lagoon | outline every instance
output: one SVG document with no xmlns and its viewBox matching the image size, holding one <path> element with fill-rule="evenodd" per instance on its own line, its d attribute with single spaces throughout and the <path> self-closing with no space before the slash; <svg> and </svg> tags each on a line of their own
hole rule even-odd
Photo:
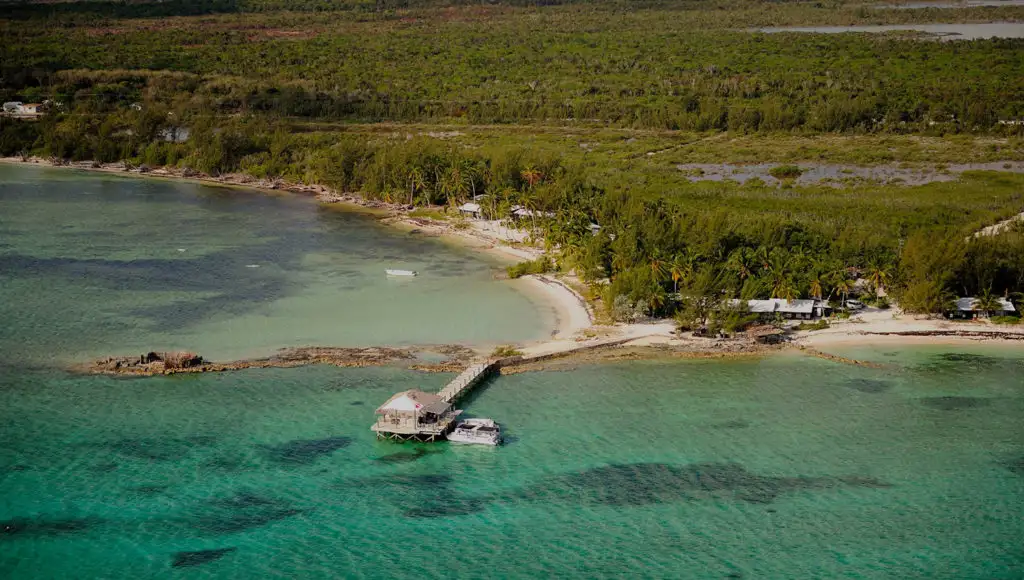
<svg viewBox="0 0 1024 580">
<path fill-rule="evenodd" d="M 180 349 L 191 350 L 216 360 L 266 355 L 281 347 L 311 345 L 358 346 L 463 342 L 477 345 L 544 338 L 554 325 L 552 308 L 521 292 L 517 282 L 495 280 L 501 265 L 437 240 L 389 228 L 353 211 L 331 209 L 308 198 L 189 183 L 132 178 L 61 169 L 0 165 L 0 320 L 0 361 L 82 362 L 90 357 Z M 388 278 L 386 268 L 406 268 L 421 272 L 415 279 Z"/>
</svg>

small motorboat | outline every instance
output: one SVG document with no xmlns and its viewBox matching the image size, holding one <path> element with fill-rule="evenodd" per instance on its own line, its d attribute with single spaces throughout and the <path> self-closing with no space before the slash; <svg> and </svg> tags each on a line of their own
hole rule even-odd
<svg viewBox="0 0 1024 580">
<path fill-rule="evenodd" d="M 392 269 L 386 269 L 386 274 L 389 276 L 403 276 L 410 277 L 417 276 L 417 272 L 412 270 Z"/>
<path fill-rule="evenodd" d="M 478 418 L 476 419 L 466 419 L 458 423 L 454 429 L 448 436 L 448 440 L 454 443 L 477 444 L 496 446 L 503 442 L 499 425 L 490 419 Z"/>
</svg>

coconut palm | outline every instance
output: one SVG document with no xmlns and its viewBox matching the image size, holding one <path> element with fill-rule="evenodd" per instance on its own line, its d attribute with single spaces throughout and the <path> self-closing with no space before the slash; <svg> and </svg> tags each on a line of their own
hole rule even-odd
<svg viewBox="0 0 1024 580">
<path fill-rule="evenodd" d="M 693 275 L 694 269 L 694 264 L 692 259 L 689 255 L 677 254 L 674 257 L 670 265 L 670 275 L 673 282 L 673 292 L 678 294 L 679 282 L 687 280 Z"/>
<path fill-rule="evenodd" d="M 975 300 L 975 309 L 982 312 L 985 316 L 990 317 L 992 313 L 1001 310 L 1001 305 L 998 297 L 992 293 L 990 288 L 982 292 Z"/>
<path fill-rule="evenodd" d="M 410 188 L 408 201 L 409 205 L 413 205 L 416 192 L 423 190 L 426 186 L 424 176 L 422 171 L 418 166 L 414 166 L 409 172 L 407 176 L 409 187 Z"/>
<path fill-rule="evenodd" d="M 886 286 L 888 285 L 889 277 L 887 270 L 877 262 L 872 261 L 868 266 L 866 271 L 868 283 L 875 292 L 877 294 L 879 290 L 884 291 Z"/>
<path fill-rule="evenodd" d="M 527 183 L 531 191 L 543 178 L 543 174 L 532 165 L 529 165 L 521 171 L 521 176 Z"/>
<path fill-rule="evenodd" d="M 839 293 L 842 297 L 842 302 L 843 306 L 846 306 L 849 294 L 854 288 L 854 281 L 847 277 L 845 271 L 840 271 L 838 276 L 835 278 L 834 285 L 835 291 Z"/>
<path fill-rule="evenodd" d="M 733 251 L 729 256 L 727 263 L 727 267 L 735 273 L 741 282 L 753 275 L 758 264 L 755 254 L 752 250 L 746 247 L 740 247 Z"/>
</svg>

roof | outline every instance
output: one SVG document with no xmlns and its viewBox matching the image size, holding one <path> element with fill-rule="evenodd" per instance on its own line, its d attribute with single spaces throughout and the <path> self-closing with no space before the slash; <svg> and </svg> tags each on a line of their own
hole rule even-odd
<svg viewBox="0 0 1024 580">
<path fill-rule="evenodd" d="M 458 207 L 458 211 L 471 212 L 481 212 L 481 206 L 476 203 L 466 203 Z"/>
<path fill-rule="evenodd" d="M 436 395 L 416 390 L 408 390 L 397 394 L 393 396 L 376 410 L 376 414 L 384 414 L 390 412 L 428 412 L 439 414 L 449 410 L 450 405 Z"/>
<path fill-rule="evenodd" d="M 974 297 L 963 297 L 957 299 L 956 304 L 957 310 L 967 312 L 976 311 L 978 299 Z M 1015 310 L 1014 305 L 1007 299 L 1001 297 L 996 299 L 1000 306 L 999 310 L 1006 312 L 1014 312 Z"/>
<path fill-rule="evenodd" d="M 814 308 L 822 305 L 818 300 L 810 299 L 796 299 L 792 300 L 778 299 L 767 299 L 765 300 L 748 300 L 748 306 L 751 313 L 772 313 L 777 312 L 795 314 L 813 314 Z"/>
<path fill-rule="evenodd" d="M 545 212 L 535 211 L 518 206 L 514 206 L 511 208 L 513 216 L 522 217 L 555 217 L 555 214 L 551 212 Z"/>
</svg>

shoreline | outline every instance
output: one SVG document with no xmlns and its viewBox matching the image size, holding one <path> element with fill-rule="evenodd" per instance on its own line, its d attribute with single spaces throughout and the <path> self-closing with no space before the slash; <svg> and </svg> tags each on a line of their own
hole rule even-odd
<svg viewBox="0 0 1024 580">
<path fill-rule="evenodd" d="M 666 350 L 687 354 L 690 358 L 747 355 L 752 353 L 868 345 L 880 342 L 897 345 L 954 345 L 988 343 L 1007 345 L 1024 340 L 1024 325 L 1005 326 L 984 322 L 955 322 L 942 319 L 918 318 L 873 309 L 843 321 L 832 321 L 830 328 L 817 331 L 789 331 L 790 341 L 780 347 L 764 348 L 749 337 L 720 340 L 679 335 L 671 318 L 631 324 L 597 325 L 591 307 L 581 295 L 564 282 L 551 275 L 529 275 L 513 281 L 520 292 L 548 311 L 553 320 L 550 338 L 522 343 L 518 348 L 527 356 L 571 357 L 574 351 L 593 348 L 600 342 L 615 342 L 614 346 L 600 349 L 606 351 L 616 348 Z M 321 204 L 371 214 L 384 226 L 409 232 L 417 232 L 489 257 L 508 265 L 543 256 L 544 251 L 515 240 L 525 238 L 525 232 L 504 226 L 495 221 L 469 220 L 452 223 L 409 215 L 410 207 L 365 199 L 353 194 L 342 194 L 325 187 L 261 180 L 234 174 L 216 177 L 159 169 L 143 172 L 126 170 L 123 163 L 95 165 L 89 162 L 61 165 L 39 158 L 25 159 L 0 157 L 0 163 L 41 167 L 77 169 L 134 178 L 150 178 L 253 190 L 270 194 L 300 194 L 312 197 Z M 469 345 L 481 357 L 488 345 Z"/>
<path fill-rule="evenodd" d="M 145 178 L 252 190 L 271 195 L 305 195 L 324 205 L 338 207 L 344 210 L 368 214 L 376 218 L 379 223 L 393 229 L 409 232 L 417 231 L 446 243 L 492 258 L 505 265 L 536 259 L 544 254 L 542 250 L 520 243 L 510 242 L 496 237 L 502 228 L 508 234 L 520 231 L 486 222 L 484 226 L 467 221 L 468 227 L 460 229 L 451 224 L 427 218 L 411 216 L 409 206 L 369 200 L 351 193 L 340 193 L 326 186 L 295 184 L 279 180 L 258 180 L 241 174 L 233 174 L 217 177 L 161 168 L 146 171 L 128 170 L 123 162 L 104 164 L 85 162 L 58 164 L 36 157 L 25 160 L 15 157 L 0 157 L 0 163 L 57 169 L 71 169 L 132 178 Z M 591 327 L 594 319 L 584 299 L 567 285 L 547 276 L 529 275 L 515 281 L 518 290 L 535 303 L 541 302 L 552 320 L 550 333 L 552 337 L 566 338 Z"/>
</svg>

